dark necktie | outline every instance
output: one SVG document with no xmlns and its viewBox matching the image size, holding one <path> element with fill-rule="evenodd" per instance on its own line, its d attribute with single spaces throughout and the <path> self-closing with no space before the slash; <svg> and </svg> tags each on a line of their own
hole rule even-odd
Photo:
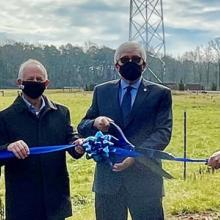
<svg viewBox="0 0 220 220">
<path fill-rule="evenodd" d="M 126 89 L 126 91 L 123 97 L 123 98 L 121 106 L 123 118 L 124 124 L 128 118 L 129 115 L 131 110 L 131 93 L 132 87 L 130 86 L 129 85 Z"/>
</svg>

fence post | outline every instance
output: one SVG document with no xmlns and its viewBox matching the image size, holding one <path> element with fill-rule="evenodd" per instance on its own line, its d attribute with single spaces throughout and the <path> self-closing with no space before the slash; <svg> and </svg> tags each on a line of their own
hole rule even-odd
<svg viewBox="0 0 220 220">
<path fill-rule="evenodd" d="M 183 176 L 185 181 L 186 179 L 186 165 L 187 151 L 186 141 L 187 137 L 186 129 L 187 123 L 186 122 L 187 116 L 186 115 L 186 111 L 184 111 L 184 160 L 185 158 L 184 163 L 184 169 Z"/>
</svg>

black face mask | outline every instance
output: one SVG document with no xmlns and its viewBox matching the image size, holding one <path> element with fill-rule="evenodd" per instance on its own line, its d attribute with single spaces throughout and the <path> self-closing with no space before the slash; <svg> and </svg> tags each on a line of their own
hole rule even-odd
<svg viewBox="0 0 220 220">
<path fill-rule="evenodd" d="M 124 64 L 125 65 L 120 66 L 119 72 L 126 80 L 133 81 L 137 80 L 141 75 L 142 71 L 142 66 L 137 64 L 138 63 L 132 62 L 128 62 Z"/>
<path fill-rule="evenodd" d="M 33 99 L 35 99 L 41 96 L 43 93 L 46 87 L 45 84 L 45 82 L 41 82 L 29 81 L 23 81 L 22 84 L 25 87 L 22 90 L 27 96 Z"/>
</svg>

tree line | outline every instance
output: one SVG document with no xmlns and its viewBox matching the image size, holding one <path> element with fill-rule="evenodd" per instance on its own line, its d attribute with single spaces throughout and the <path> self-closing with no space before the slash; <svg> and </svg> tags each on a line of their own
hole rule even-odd
<svg viewBox="0 0 220 220">
<path fill-rule="evenodd" d="M 44 64 L 48 72 L 51 83 L 51 88 L 76 87 L 87 89 L 99 83 L 118 78 L 118 74 L 114 67 L 113 58 L 115 50 L 104 46 L 100 47 L 93 43 L 88 43 L 83 47 L 71 45 L 70 43 L 57 47 L 53 45 L 36 45 L 25 43 L 15 42 L 11 42 L 0 45 L 0 88 L 14 88 L 20 64 L 30 58 L 38 60 Z M 201 85 L 204 89 L 211 90 L 220 89 L 220 56 L 219 41 L 213 40 L 206 46 L 200 46 L 193 50 L 185 53 L 179 57 L 166 56 L 162 58 L 166 68 L 165 75 L 163 69 L 164 67 L 159 60 L 150 56 L 148 58 L 148 64 L 153 71 L 164 83 L 174 83 L 179 84 L 196 83 Z M 157 82 L 156 78 L 150 71 L 146 70 L 143 75 L 148 79 Z"/>
</svg>

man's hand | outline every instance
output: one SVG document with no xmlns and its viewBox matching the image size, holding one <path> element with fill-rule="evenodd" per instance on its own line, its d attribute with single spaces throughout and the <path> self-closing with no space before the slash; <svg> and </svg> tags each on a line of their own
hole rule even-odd
<svg viewBox="0 0 220 220">
<path fill-rule="evenodd" d="M 18 159 L 24 159 L 29 156 L 30 150 L 29 152 L 29 147 L 27 145 L 23 140 L 19 140 L 19 141 L 14 142 L 8 145 L 7 150 L 12 152 Z"/>
<path fill-rule="evenodd" d="M 210 158 L 208 160 L 208 165 L 215 169 L 219 169 L 220 167 L 220 151 L 217 152 L 210 156 Z"/>
<path fill-rule="evenodd" d="M 104 116 L 100 116 L 96 118 L 93 125 L 95 127 L 99 130 L 103 132 L 107 132 L 110 126 L 110 122 L 112 122 L 114 121 L 110 118 Z"/>
<path fill-rule="evenodd" d="M 118 163 L 114 164 L 112 170 L 116 172 L 122 171 L 133 165 L 135 161 L 135 159 L 131 157 L 128 157 L 125 159 L 120 163 Z"/>
<path fill-rule="evenodd" d="M 80 138 L 73 142 L 73 144 L 77 145 L 75 147 L 75 151 L 79 154 L 83 155 L 84 153 L 85 152 L 83 147 L 82 147 L 84 139 L 82 138 Z"/>
</svg>

